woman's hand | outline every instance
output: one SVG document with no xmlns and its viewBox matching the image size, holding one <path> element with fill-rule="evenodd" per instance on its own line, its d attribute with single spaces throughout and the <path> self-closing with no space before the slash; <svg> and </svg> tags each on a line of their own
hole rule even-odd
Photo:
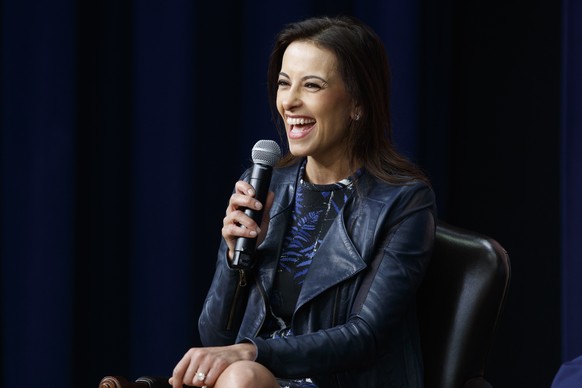
<svg viewBox="0 0 582 388">
<path fill-rule="evenodd" d="M 233 260 L 235 242 L 238 237 L 254 238 L 258 236 L 257 245 L 263 240 L 268 226 L 269 214 L 269 210 L 273 202 L 274 194 L 270 191 L 267 196 L 266 204 L 263 204 L 254 198 L 256 192 L 249 183 L 241 180 L 235 184 L 235 191 L 230 198 L 225 217 L 223 221 L 222 235 L 226 242 L 229 248 L 228 255 L 229 259 Z M 251 217 L 247 216 L 244 212 L 244 208 L 259 210 L 265 207 L 260 228 Z"/>
<path fill-rule="evenodd" d="M 238 361 L 253 361 L 256 357 L 256 349 L 254 345 L 250 343 L 243 343 L 234 345 L 219 347 L 197 348 L 191 348 L 177 364 L 169 381 L 172 386 L 182 388 L 183 384 L 200 387 L 205 386 L 213 386 L 220 375 L 228 366 Z"/>
</svg>

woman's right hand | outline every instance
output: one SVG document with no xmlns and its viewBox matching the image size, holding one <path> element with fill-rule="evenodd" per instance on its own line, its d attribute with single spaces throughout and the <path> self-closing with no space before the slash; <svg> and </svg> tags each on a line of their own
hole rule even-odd
<svg viewBox="0 0 582 388">
<path fill-rule="evenodd" d="M 237 238 L 241 237 L 254 238 L 258 236 L 257 245 L 263 240 L 268 226 L 269 214 L 269 210 L 273 202 L 274 194 L 269 191 L 265 204 L 260 203 L 255 197 L 255 191 L 249 183 L 241 180 L 235 184 L 235 192 L 231 195 L 223 222 L 222 235 L 227 244 L 229 249 L 228 254 L 229 259 L 232 260 L 234 255 L 234 247 Z M 244 213 L 245 208 L 259 210 L 265 207 L 261 226 L 257 225 L 253 219 Z"/>
</svg>

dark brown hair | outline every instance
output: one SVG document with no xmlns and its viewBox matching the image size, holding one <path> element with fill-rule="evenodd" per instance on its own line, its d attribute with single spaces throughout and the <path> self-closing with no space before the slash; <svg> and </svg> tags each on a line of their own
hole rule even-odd
<svg viewBox="0 0 582 388">
<path fill-rule="evenodd" d="M 367 171 L 381 180 L 392 183 L 404 183 L 416 179 L 427 181 L 425 175 L 414 165 L 396 151 L 393 145 L 390 111 L 390 75 L 387 57 L 384 47 L 379 37 L 372 29 L 356 19 L 347 17 L 317 17 L 287 25 L 277 36 L 270 58 L 268 74 L 269 99 L 274 118 L 280 131 L 283 127 L 277 111 L 276 101 L 279 73 L 281 69 L 283 55 L 287 47 L 294 41 L 307 41 L 332 52 L 336 58 L 339 71 L 349 93 L 359 107 L 360 119 L 351 121 L 346 140 L 349 153 L 348 157 L 352 167 L 357 167 L 354 163 L 361 162 Z M 281 162 L 282 166 L 292 164 L 297 158 L 288 152 Z"/>
</svg>

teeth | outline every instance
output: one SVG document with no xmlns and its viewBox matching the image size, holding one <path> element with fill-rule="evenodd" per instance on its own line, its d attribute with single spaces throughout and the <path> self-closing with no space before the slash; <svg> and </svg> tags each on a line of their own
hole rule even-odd
<svg viewBox="0 0 582 388">
<path fill-rule="evenodd" d="M 302 125 L 306 124 L 315 123 L 315 121 L 314 119 L 302 118 L 294 118 L 288 117 L 287 120 L 286 119 L 288 125 Z"/>
</svg>

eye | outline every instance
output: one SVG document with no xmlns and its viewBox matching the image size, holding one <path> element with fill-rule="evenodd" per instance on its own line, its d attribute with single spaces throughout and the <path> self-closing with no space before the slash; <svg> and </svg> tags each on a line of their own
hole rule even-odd
<svg viewBox="0 0 582 388">
<path fill-rule="evenodd" d="M 287 80 L 283 79 L 279 79 L 277 83 L 278 88 L 286 87 L 290 85 L 290 84 Z"/>
<path fill-rule="evenodd" d="M 309 82 L 305 84 L 305 86 L 306 88 L 312 90 L 318 90 L 322 88 L 322 86 L 316 83 L 310 82 Z"/>
</svg>

